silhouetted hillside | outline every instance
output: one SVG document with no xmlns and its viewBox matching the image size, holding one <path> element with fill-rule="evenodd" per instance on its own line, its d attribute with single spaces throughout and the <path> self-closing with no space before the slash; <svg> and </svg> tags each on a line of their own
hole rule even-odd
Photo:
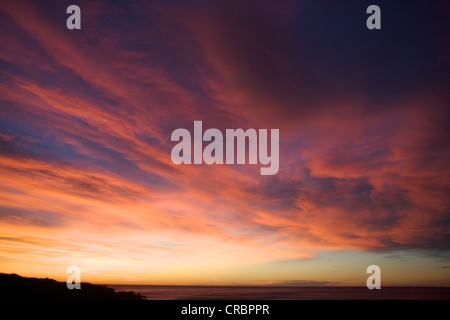
<svg viewBox="0 0 450 320">
<path fill-rule="evenodd" d="M 68 290 L 65 282 L 59 282 L 52 279 L 30 278 L 22 277 L 16 274 L 6 274 L 0 273 L 0 299 L 18 299 L 22 300 L 24 299 L 33 300 L 37 299 L 44 300 L 145 300 L 144 296 L 135 293 L 131 291 L 127 292 L 122 291 L 118 292 L 111 288 L 105 286 L 86 283 L 81 283 L 81 289 Z"/>
</svg>

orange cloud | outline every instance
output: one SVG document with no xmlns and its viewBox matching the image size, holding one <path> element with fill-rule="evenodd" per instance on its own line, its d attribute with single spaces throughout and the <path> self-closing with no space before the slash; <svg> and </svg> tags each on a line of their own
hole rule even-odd
<svg viewBox="0 0 450 320">
<path fill-rule="evenodd" d="M 214 270 L 237 275 L 233 270 L 289 260 L 318 258 L 321 251 L 443 250 L 448 250 L 449 203 L 448 98 L 440 81 L 382 100 L 367 87 L 365 61 L 344 60 L 349 70 L 340 77 L 330 74 L 312 57 L 315 40 L 295 31 L 296 11 L 304 10 L 287 2 L 276 9 L 246 4 L 236 12 L 235 4 L 205 5 L 196 10 L 175 4 L 134 4 L 128 9 L 139 18 L 131 24 L 119 5 L 85 4 L 86 26 L 79 34 L 57 27 L 56 19 L 46 19 L 45 5 L 16 1 L 0 5 L 0 20 L 10 23 L 11 32 L 1 37 L 0 58 L 6 69 L 1 77 L 0 140 L 0 257 L 3 271 L 37 275 L 53 274 L 63 280 L 66 265 L 81 264 L 90 279 L 131 282 L 134 275 L 160 283 L 193 283 L 183 278 L 185 272 L 197 281 Z M 220 128 L 280 128 L 280 172 L 274 177 L 260 177 L 258 166 L 175 166 L 170 159 L 170 133 L 179 126 L 190 129 L 194 120 L 203 120 L 204 126 Z M 378 83 L 386 97 L 394 95 Z"/>
</svg>

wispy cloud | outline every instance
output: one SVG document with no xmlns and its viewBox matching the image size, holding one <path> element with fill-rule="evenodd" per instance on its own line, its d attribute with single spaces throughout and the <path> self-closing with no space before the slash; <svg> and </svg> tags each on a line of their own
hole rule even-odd
<svg viewBox="0 0 450 320">
<path fill-rule="evenodd" d="M 3 71 L 0 77 L 0 230 L 2 234 L 0 255 L 9 259 L 8 271 L 39 261 L 44 268 L 62 266 L 69 261 L 84 261 L 93 271 L 128 274 L 127 267 L 141 275 L 166 269 L 176 274 L 179 265 L 185 265 L 187 274 L 223 267 L 247 266 L 289 259 L 305 259 L 317 256 L 320 250 L 345 250 L 380 251 L 399 249 L 448 250 L 450 192 L 447 74 L 442 67 L 444 48 L 432 46 L 442 40 L 433 23 L 417 34 L 418 40 L 390 41 L 402 30 L 395 29 L 387 40 L 367 40 L 365 35 L 342 26 L 348 37 L 340 42 L 322 43 L 320 35 L 340 26 L 337 17 L 319 30 L 309 16 L 312 6 L 285 1 L 276 5 L 249 1 L 212 3 L 207 1 L 189 5 L 181 1 L 162 3 L 134 1 L 122 5 L 103 2 L 83 2 L 83 29 L 79 32 L 68 31 L 65 27 L 65 3 L 14 1 L 0 4 L 0 63 Z M 207 128 L 280 128 L 280 172 L 275 176 L 261 178 L 255 166 L 176 166 L 170 160 L 170 132 L 179 127 L 191 128 L 194 120 L 202 120 Z M 278 285 L 327 285 L 333 282 L 285 280 Z M 373 62 L 381 55 L 388 68 Z M 409 25 L 409 17 L 399 16 L 399 21 Z M 390 76 L 400 84 L 394 91 Z M 413 51 L 412 62 L 403 57 Z M 161 243 L 180 243 L 170 247 Z M 341 15 L 350 14 L 336 8 Z"/>
</svg>

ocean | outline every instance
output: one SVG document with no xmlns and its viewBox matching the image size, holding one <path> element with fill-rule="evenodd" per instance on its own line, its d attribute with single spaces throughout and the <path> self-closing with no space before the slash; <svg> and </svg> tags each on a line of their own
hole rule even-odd
<svg viewBox="0 0 450 320">
<path fill-rule="evenodd" d="M 329 286 L 313 287 L 283 287 L 273 286 L 269 287 L 229 286 L 161 286 L 139 285 L 106 285 L 118 291 L 133 291 L 146 296 L 148 300 L 450 300 L 450 287 L 385 287 L 378 290 L 370 290 L 365 287 L 334 287 Z"/>
</svg>

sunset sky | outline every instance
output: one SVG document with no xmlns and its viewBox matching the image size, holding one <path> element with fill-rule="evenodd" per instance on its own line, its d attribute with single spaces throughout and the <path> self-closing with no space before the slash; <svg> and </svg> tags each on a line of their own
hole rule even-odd
<svg viewBox="0 0 450 320">
<path fill-rule="evenodd" d="M 97 283 L 224 285 L 366 285 L 366 267 L 375 263 L 381 267 L 381 285 L 450 286 L 450 44 L 449 7 L 446 1 L 241 1 L 47 1 L 0 1 L 0 272 L 67 280 L 66 267 L 77 264 L 82 270 L 82 281 Z M 179 127 L 192 131 L 195 119 L 203 122 L 203 128 L 280 129 L 280 167 L 277 175 L 261 176 L 260 165 L 173 165 L 171 133 Z M 373 3 L 381 6 L 382 30 L 368 30 L 366 8 Z M 81 6 L 81 30 L 66 29 L 67 7 L 73 3 Z"/>
</svg>

